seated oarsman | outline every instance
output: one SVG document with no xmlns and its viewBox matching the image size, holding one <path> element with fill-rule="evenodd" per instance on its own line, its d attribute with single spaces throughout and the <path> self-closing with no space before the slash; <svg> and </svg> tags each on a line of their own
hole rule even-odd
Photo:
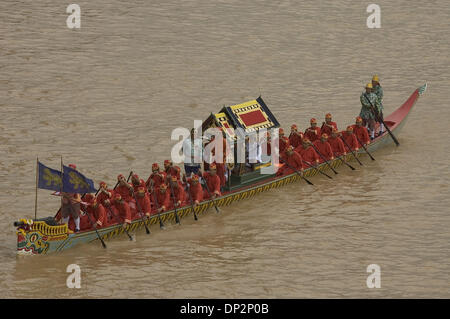
<svg viewBox="0 0 450 319">
<path fill-rule="evenodd" d="M 382 103 L 383 95 L 383 90 L 379 82 L 379 77 L 375 74 L 372 79 L 373 92 L 377 97 L 377 105 L 378 115 L 379 119 L 384 120 L 383 117 L 383 107 Z M 379 135 L 383 134 L 384 130 L 384 126 L 382 122 L 380 120 L 380 126 Z"/>
<path fill-rule="evenodd" d="M 151 204 L 151 200 L 149 195 L 145 186 L 139 186 L 137 190 L 135 194 L 136 194 L 137 202 L 139 205 L 137 208 L 138 214 L 138 218 L 142 218 L 143 217 L 140 213 L 144 215 L 148 217 L 150 217 L 151 213 L 152 213 Z M 140 208 L 140 212 L 139 211 Z"/>
<path fill-rule="evenodd" d="M 203 173 L 203 177 L 206 183 L 205 188 L 204 194 L 203 198 L 207 199 L 211 197 L 209 195 L 210 192 L 213 199 L 219 196 L 221 196 L 220 185 L 220 179 L 216 172 L 216 166 L 213 162 L 209 167 L 209 171 Z M 207 184 L 208 189 L 207 191 L 206 186 Z"/>
<path fill-rule="evenodd" d="M 169 177 L 172 176 L 176 176 L 178 180 L 181 180 L 181 173 L 180 175 L 181 170 L 179 166 L 174 166 L 172 161 L 170 160 L 165 160 L 164 163 L 164 168 L 166 175 L 168 181 L 169 179 Z"/>
<path fill-rule="evenodd" d="M 166 184 L 162 183 L 163 184 L 160 184 L 158 188 L 155 188 L 156 198 L 157 202 L 158 212 L 163 212 L 171 209 L 172 205 L 171 206 L 170 193 L 168 190 L 167 191 L 168 187 Z"/>
<path fill-rule="evenodd" d="M 300 145 L 301 145 L 302 140 L 304 137 L 303 133 L 298 131 L 298 128 L 296 124 L 292 124 L 291 127 L 291 132 L 289 136 L 289 143 L 294 149 Z"/>
<path fill-rule="evenodd" d="M 82 227 L 82 230 L 86 229 L 90 229 L 94 227 L 99 228 L 107 226 L 108 224 L 106 213 L 106 211 L 102 204 L 98 202 L 96 197 L 92 194 L 86 194 L 83 199 L 87 204 L 84 212 L 90 216 L 86 216 L 86 222 L 82 223 L 88 227 Z"/>
<path fill-rule="evenodd" d="M 285 150 L 286 156 L 286 161 L 281 163 L 282 165 L 278 170 L 276 174 L 278 176 L 291 174 L 297 171 L 301 173 L 303 173 L 303 164 L 301 155 L 296 152 L 292 146 L 290 146 Z"/>
<path fill-rule="evenodd" d="M 295 151 L 301 156 L 303 163 L 303 167 L 306 168 L 319 164 L 319 156 L 312 146 L 312 142 L 305 138 L 302 142 L 302 145 L 296 148 Z"/>
<path fill-rule="evenodd" d="M 325 116 L 325 122 L 322 123 L 321 131 L 322 135 L 324 133 L 328 135 L 326 136 L 331 136 L 333 128 L 338 129 L 337 127 L 337 123 L 332 121 L 332 117 L 331 113 L 327 113 Z"/>
<path fill-rule="evenodd" d="M 114 200 L 113 198 L 112 206 L 114 206 L 115 210 L 114 212 L 115 216 L 113 216 L 115 223 L 121 223 L 125 227 L 130 224 L 131 224 L 132 216 L 130 208 L 127 202 L 122 198 L 120 194 L 118 194 L 118 193 L 114 195 Z"/>
<path fill-rule="evenodd" d="M 125 200 L 129 206 L 131 213 L 133 217 L 136 212 L 136 208 L 135 201 L 133 194 L 133 188 L 132 184 L 127 182 L 124 176 L 125 175 L 119 174 L 118 177 L 118 184 L 114 191 L 114 194 L 120 194 L 123 200 Z"/>
<path fill-rule="evenodd" d="M 337 129 L 333 128 L 331 136 L 327 140 L 331 147 L 333 153 L 335 157 L 346 155 L 346 152 L 344 144 L 342 140 L 339 135 L 341 135 L 340 134 Z"/>
<path fill-rule="evenodd" d="M 350 151 L 350 149 L 357 152 L 359 148 L 358 142 L 355 135 L 353 133 L 353 128 L 352 126 L 348 126 L 346 131 L 343 131 L 342 134 L 342 138 L 345 142 L 344 143 L 345 148 L 347 152 L 351 152 Z"/>
<path fill-rule="evenodd" d="M 158 164 L 153 162 L 152 167 L 152 173 L 147 180 L 145 184 L 151 194 L 152 189 L 155 188 L 159 188 L 160 185 L 165 183 L 166 178 L 166 174 L 165 172 L 161 172 Z"/>
<path fill-rule="evenodd" d="M 99 191 L 96 197 L 98 202 L 105 208 L 106 212 L 106 219 L 108 224 L 109 224 L 114 221 L 114 218 L 109 211 L 108 207 L 111 207 L 111 202 L 113 199 L 114 194 L 114 190 L 108 188 L 106 183 L 102 180 L 99 185 Z"/>
<path fill-rule="evenodd" d="M 80 206 L 81 198 L 80 194 L 76 193 L 68 193 L 62 192 L 61 194 L 62 198 L 61 203 L 61 219 L 62 223 L 68 224 L 69 228 L 76 232 L 80 231 Z M 72 228 L 69 222 L 71 216 L 73 220 L 75 227 Z"/>
<path fill-rule="evenodd" d="M 288 138 L 284 135 L 284 131 L 283 128 L 279 128 L 279 155 L 282 160 L 284 158 L 286 154 L 285 151 L 288 146 L 290 146 L 290 142 Z"/>
<path fill-rule="evenodd" d="M 133 174 L 131 178 L 131 184 L 134 191 L 136 193 L 140 187 L 144 187 L 145 189 L 145 182 L 144 180 L 140 178 L 138 174 Z"/>
<path fill-rule="evenodd" d="M 363 121 L 361 117 L 359 116 L 357 117 L 356 118 L 356 124 L 352 125 L 353 129 L 353 132 L 356 136 L 356 138 L 358 142 L 358 147 L 362 147 L 359 142 L 359 141 L 364 144 L 370 144 L 370 140 L 367 128 L 362 125 L 363 123 Z"/>
<path fill-rule="evenodd" d="M 327 140 L 328 140 L 328 135 L 324 132 L 321 136 L 320 140 L 317 140 L 313 143 L 317 150 L 323 157 L 327 161 L 333 160 L 334 159 L 334 155 L 332 151 L 331 147 Z M 323 162 L 323 158 L 319 155 L 320 159 L 320 162 Z"/>
<path fill-rule="evenodd" d="M 192 177 L 191 177 L 187 179 L 187 183 L 189 186 L 188 192 L 189 190 L 192 199 L 192 203 L 194 207 L 195 207 L 200 204 L 201 201 L 203 201 L 203 190 L 201 185 L 199 181 L 199 176 L 193 173 Z"/>
<path fill-rule="evenodd" d="M 310 123 L 311 126 L 305 130 L 305 132 L 304 137 L 308 139 L 312 142 L 320 138 L 321 134 L 321 130 L 320 129 L 317 125 L 317 121 L 315 118 L 311 118 Z"/>
<path fill-rule="evenodd" d="M 173 202 L 175 207 L 178 208 L 185 205 L 186 197 L 185 191 L 181 182 L 175 177 L 177 176 L 172 176 L 170 181 L 173 192 L 172 197 Z"/>
</svg>

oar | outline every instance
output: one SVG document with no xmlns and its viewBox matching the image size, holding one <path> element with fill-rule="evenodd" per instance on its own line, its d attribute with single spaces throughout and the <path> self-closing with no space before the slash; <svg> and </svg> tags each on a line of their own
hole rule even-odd
<svg viewBox="0 0 450 319">
<path fill-rule="evenodd" d="M 327 174 L 323 172 L 319 169 L 318 168 L 307 161 L 303 160 L 303 162 L 305 162 L 308 166 L 313 168 L 320 173 L 324 175 L 330 179 L 332 179 L 332 177 Z"/>
<path fill-rule="evenodd" d="M 135 193 L 133 189 L 132 188 L 132 193 L 134 198 L 136 202 L 137 207 L 140 215 L 142 216 L 141 220 L 143 223 L 145 227 L 147 235 L 148 234 L 150 234 L 150 231 L 147 225 L 146 226 L 145 217 L 146 217 L 144 213 L 143 213 L 140 205 L 137 198 Z"/>
<path fill-rule="evenodd" d="M 204 184 L 209 196 L 211 199 L 214 205 L 216 212 L 216 213 L 220 213 L 220 211 L 217 206 L 214 199 L 213 199 L 208 187 L 206 179 L 205 178 L 205 182 Z"/>
<path fill-rule="evenodd" d="M 189 185 L 188 187 L 186 184 L 186 190 L 188 193 L 191 205 L 192 210 L 194 215 L 194 218 L 197 222 L 198 218 L 196 214 L 192 198 L 190 191 Z"/>
<path fill-rule="evenodd" d="M 180 225 L 180 222 L 179 217 L 177 211 L 176 204 L 175 200 L 176 200 L 171 181 L 169 181 L 170 186 L 171 190 L 171 194 L 173 198 L 174 209 L 175 213 L 175 218 L 176 224 Z"/>
<path fill-rule="evenodd" d="M 319 151 L 311 141 L 311 145 L 314 149 L 319 155 L 322 159 L 335 174 L 339 174 L 338 173 L 329 163 Z"/>
<path fill-rule="evenodd" d="M 295 169 L 286 162 L 284 161 L 280 158 L 280 162 L 284 163 L 287 166 L 291 169 L 295 171 L 298 175 L 310 185 L 314 185 L 314 184 L 304 177 L 299 171 Z"/>
<path fill-rule="evenodd" d="M 341 139 L 350 151 L 353 156 L 358 162 L 361 166 L 363 166 L 362 162 L 359 160 L 354 152 L 345 140 L 345 137 L 344 139 L 343 135 Z M 340 134 L 339 138 L 341 136 Z"/>
<path fill-rule="evenodd" d="M 112 215 L 114 216 L 119 223 L 121 222 L 120 218 L 117 216 L 109 206 L 107 206 L 107 208 L 111 214 Z M 127 229 L 125 228 L 127 227 L 123 227 L 131 242 L 132 240 L 133 242 L 133 237 L 129 234 Z"/>
<path fill-rule="evenodd" d="M 95 224 L 92 220 L 88 212 L 86 210 L 85 214 L 89 217 L 88 218 L 95 231 L 97 235 L 97 236 L 101 242 L 103 247 L 104 248 L 106 249 L 107 248 L 105 243 L 98 232 L 97 228 Z"/>
<path fill-rule="evenodd" d="M 353 170 L 354 170 L 356 169 L 340 157 L 335 157 L 338 159 L 343 163 Z"/>
<path fill-rule="evenodd" d="M 373 105 L 369 99 L 368 98 L 366 94 L 364 94 L 364 96 L 369 103 L 371 107 L 371 111 L 377 120 L 382 123 L 397 146 L 399 146 L 399 143 L 397 139 L 393 134 L 389 128 L 385 123 L 383 119 L 375 112 L 375 109 Z"/>
<path fill-rule="evenodd" d="M 155 204 L 156 208 L 158 212 L 158 217 L 160 225 L 161 230 L 162 229 L 165 229 L 165 227 L 160 216 L 159 207 L 159 206 L 156 195 L 156 188 L 153 188 L 153 192 Z"/>
<path fill-rule="evenodd" d="M 375 160 L 371 154 L 369 152 L 365 146 L 360 140 L 356 134 L 355 135 L 355 136 L 358 142 L 363 148 L 368 155 L 369 155 L 372 160 Z"/>
</svg>

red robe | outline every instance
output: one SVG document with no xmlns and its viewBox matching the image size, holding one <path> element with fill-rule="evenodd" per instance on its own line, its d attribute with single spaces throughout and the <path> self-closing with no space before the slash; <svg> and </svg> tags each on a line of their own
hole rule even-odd
<svg viewBox="0 0 450 319">
<path fill-rule="evenodd" d="M 330 145 L 335 157 L 338 157 L 344 155 L 345 152 L 346 154 L 345 146 L 343 142 L 340 137 L 335 137 L 337 138 L 330 137 L 329 139 L 328 137 L 328 142 Z"/>
<path fill-rule="evenodd" d="M 306 149 L 302 147 L 304 146 L 300 146 L 295 149 L 295 151 L 299 153 L 302 158 L 303 162 L 303 167 L 306 168 L 312 167 L 305 162 L 305 161 L 314 166 L 319 162 L 319 157 L 318 155 L 312 146 L 308 146 L 308 148 Z"/>
<path fill-rule="evenodd" d="M 216 163 L 216 173 L 219 177 L 220 178 L 220 182 L 221 186 L 225 186 L 226 182 L 225 171 L 226 171 L 225 164 L 223 163 Z"/>
<path fill-rule="evenodd" d="M 147 193 L 147 188 L 145 184 L 145 181 L 142 179 L 139 180 L 139 185 L 136 185 L 133 183 L 130 184 L 134 187 L 133 188 L 135 194 L 137 193 L 139 188 L 142 187 L 146 190 Z"/>
<path fill-rule="evenodd" d="M 216 194 L 217 196 L 221 196 L 220 187 L 220 179 L 218 175 L 212 175 L 208 172 L 204 172 L 203 177 L 206 181 L 209 191 L 211 194 Z M 209 194 L 205 187 L 204 199 L 205 198 L 209 198 Z"/>
<path fill-rule="evenodd" d="M 146 216 L 150 216 L 151 212 L 151 204 L 150 197 L 148 193 L 145 193 L 144 196 L 140 196 L 140 195 L 136 193 L 137 202 L 139 205 L 137 208 L 138 214 L 138 218 L 142 218 L 143 216 L 138 213 L 140 212 Z M 140 207 L 140 211 L 139 209 Z"/>
<path fill-rule="evenodd" d="M 286 148 L 289 146 L 290 146 L 290 142 L 288 138 L 284 136 L 279 138 L 279 151 L 280 155 L 285 153 Z"/>
<path fill-rule="evenodd" d="M 300 154 L 299 154 L 295 151 L 293 151 L 293 152 L 290 156 L 286 154 L 287 160 L 287 164 L 289 165 L 284 164 L 278 169 L 277 174 L 278 176 L 283 175 L 288 175 L 293 173 L 302 169 L 302 158 Z"/>
<path fill-rule="evenodd" d="M 113 216 L 114 219 L 117 223 L 119 218 L 120 222 L 121 223 L 131 223 L 132 217 L 131 211 L 129 206 L 127 202 L 125 200 L 121 203 L 115 201 L 114 200 L 113 205 L 115 209 L 114 213 L 118 218 L 117 220 L 117 218 Z"/>
<path fill-rule="evenodd" d="M 186 181 L 190 184 L 189 190 L 193 203 L 199 204 L 202 200 L 203 202 L 203 191 L 202 187 L 200 183 L 194 184 L 196 185 L 193 184 L 191 179 L 190 178 Z"/>
<path fill-rule="evenodd" d="M 102 204 L 98 203 L 97 207 L 95 208 L 91 206 L 87 206 L 86 213 L 88 213 L 93 223 L 97 223 L 96 227 L 99 228 L 108 226 L 107 216 L 106 215 L 106 211 Z M 92 226 L 89 221 L 90 228 L 92 228 Z"/>
<path fill-rule="evenodd" d="M 173 198 L 174 202 L 178 203 L 180 200 L 180 206 L 184 206 L 185 205 L 186 197 L 187 196 L 183 187 L 182 183 L 179 180 L 178 182 L 178 187 L 172 187 L 173 191 Z"/>
<path fill-rule="evenodd" d="M 289 141 L 290 145 L 294 147 L 294 149 L 300 145 L 301 145 L 302 141 L 304 137 L 303 133 L 302 132 L 298 132 L 294 133 L 291 132 L 290 136 L 289 137 Z"/>
<path fill-rule="evenodd" d="M 107 200 L 111 201 L 112 197 L 114 193 L 115 192 L 111 189 L 107 189 L 107 192 L 109 192 L 109 194 L 106 194 L 100 191 L 99 192 L 96 197 L 98 202 L 104 206 L 105 206 L 105 200 Z"/>
<path fill-rule="evenodd" d="M 344 143 L 346 151 L 348 152 L 350 151 L 347 146 L 348 145 L 353 150 L 358 150 L 359 148 L 359 144 L 356 138 L 355 134 L 349 134 L 345 131 L 343 132 L 342 133 L 342 137 L 345 141 L 347 143 Z"/>
<path fill-rule="evenodd" d="M 160 172 L 157 174 L 152 173 L 149 177 L 146 182 L 146 186 L 149 187 L 150 187 L 150 182 L 152 179 L 153 183 L 153 187 L 155 188 L 159 188 L 159 186 L 165 182 L 166 178 L 166 173 L 164 172 Z"/>
<path fill-rule="evenodd" d="M 120 194 L 120 195 L 125 201 L 129 203 L 133 198 L 130 192 L 130 189 L 125 185 L 120 185 L 120 184 L 115 188 L 114 193 L 115 194 Z M 130 183 L 129 185 L 131 185 Z"/>
<path fill-rule="evenodd" d="M 330 145 L 327 141 L 323 142 L 321 140 L 317 140 L 313 143 L 314 145 L 322 156 L 328 161 L 332 159 L 334 156 Z M 321 156 L 319 154 L 320 162 L 323 162 L 323 160 Z"/>
<path fill-rule="evenodd" d="M 304 136 L 310 140 L 312 142 L 320 138 L 321 134 L 321 129 L 317 126 L 314 128 L 311 127 L 306 130 Z"/>
<path fill-rule="evenodd" d="M 158 190 L 156 192 L 156 199 L 158 203 L 158 208 L 163 208 L 162 211 L 166 211 L 172 208 L 170 197 L 170 190 L 168 189 L 166 189 L 165 193 L 161 193 L 160 189 L 158 187 Z"/>
<path fill-rule="evenodd" d="M 322 125 L 321 130 L 321 134 L 325 133 L 330 137 L 332 133 L 332 128 L 335 128 L 337 131 L 337 123 L 332 121 L 328 123 L 326 122 Z M 329 125 L 333 126 L 331 127 L 327 126 Z"/>
<path fill-rule="evenodd" d="M 353 133 L 357 136 L 357 140 L 361 141 L 362 143 L 366 144 L 370 143 L 370 140 L 367 128 L 363 126 L 358 126 L 355 124 L 351 126 L 353 127 Z M 360 143 L 358 141 L 358 147 L 362 147 Z"/>
<path fill-rule="evenodd" d="M 180 172 L 181 170 L 179 166 L 171 166 L 165 171 L 166 175 L 166 178 L 170 178 L 172 176 L 176 176 L 178 180 L 181 180 Z"/>
</svg>

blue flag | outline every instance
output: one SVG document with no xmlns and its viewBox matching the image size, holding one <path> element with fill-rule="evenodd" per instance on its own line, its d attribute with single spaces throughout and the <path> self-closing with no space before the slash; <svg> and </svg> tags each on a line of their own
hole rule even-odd
<svg viewBox="0 0 450 319">
<path fill-rule="evenodd" d="M 52 169 L 46 166 L 39 162 L 38 163 L 38 188 L 57 191 L 60 191 L 62 186 L 61 179 L 61 172 L 57 170 Z"/>
<path fill-rule="evenodd" d="M 63 192 L 72 193 L 92 193 L 97 191 L 94 186 L 94 182 L 90 179 L 87 178 L 76 170 L 66 166 L 63 166 Z"/>
</svg>

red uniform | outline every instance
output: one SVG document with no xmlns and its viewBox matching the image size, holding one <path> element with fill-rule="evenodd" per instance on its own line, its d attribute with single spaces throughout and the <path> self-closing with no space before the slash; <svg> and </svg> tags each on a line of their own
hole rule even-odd
<svg viewBox="0 0 450 319">
<path fill-rule="evenodd" d="M 303 133 L 301 132 L 291 132 L 290 136 L 289 137 L 289 144 L 294 147 L 294 149 L 300 145 L 301 145 L 302 141 L 304 137 Z"/>
<path fill-rule="evenodd" d="M 86 210 L 86 213 L 88 213 L 94 223 L 97 223 L 97 227 L 104 227 L 108 225 L 106 213 L 106 211 L 102 204 L 98 203 L 96 208 L 92 207 L 94 206 L 89 205 Z M 91 225 L 90 222 L 89 225 Z M 93 226 L 89 227 L 90 228 Z"/>
<path fill-rule="evenodd" d="M 303 146 L 299 146 L 294 150 L 298 153 L 299 153 L 304 163 L 303 162 L 303 166 L 304 168 L 308 168 L 311 166 L 304 162 L 306 161 L 312 165 L 316 165 L 319 161 L 319 157 L 318 155 L 312 146 L 308 146 L 306 150 Z"/>
<path fill-rule="evenodd" d="M 220 179 L 218 175 L 217 174 L 213 175 L 212 175 L 208 172 L 203 173 L 203 177 L 206 181 L 209 191 L 211 194 L 216 194 L 217 196 L 221 196 L 220 187 Z M 209 198 L 209 195 L 207 190 L 205 188 L 204 198 Z"/>
<path fill-rule="evenodd" d="M 340 137 L 333 138 L 332 136 L 328 138 L 328 142 L 330 145 L 333 153 L 335 157 L 338 157 L 344 155 L 346 152 L 344 144 Z"/>
<path fill-rule="evenodd" d="M 370 142 L 370 140 L 367 128 L 363 126 L 358 126 L 355 124 L 356 125 L 352 125 L 353 129 L 353 133 L 356 135 L 357 139 L 358 140 L 365 144 L 371 143 Z M 358 147 L 362 147 L 359 142 L 358 143 Z"/>
<path fill-rule="evenodd" d="M 114 191 L 111 189 L 106 189 L 107 193 L 100 191 L 99 192 L 96 197 L 98 202 L 104 206 L 105 206 L 105 200 L 107 200 L 111 201 L 112 197 L 113 197 Z"/>
<path fill-rule="evenodd" d="M 350 151 L 347 146 L 347 145 L 350 146 L 351 150 L 358 150 L 359 146 L 358 144 L 359 144 L 356 138 L 355 134 L 349 134 L 345 131 L 343 132 L 342 133 L 342 138 L 344 139 L 346 143 L 344 143 L 346 151 L 348 152 Z"/>
<path fill-rule="evenodd" d="M 158 188 L 156 192 L 156 199 L 158 203 L 158 207 L 163 209 L 161 210 L 164 211 L 168 210 L 172 207 L 171 204 L 170 195 L 170 191 L 166 190 L 163 194 L 160 190 L 160 188 Z"/>
<path fill-rule="evenodd" d="M 305 131 L 304 137 L 305 137 L 311 141 L 312 142 L 320 138 L 321 134 L 321 130 L 320 128 L 316 126 L 315 128 L 311 127 L 306 130 Z"/>
<path fill-rule="evenodd" d="M 130 190 L 126 185 L 122 185 L 120 184 L 115 188 L 114 193 L 115 194 L 120 194 L 120 195 L 125 201 L 129 203 L 132 199 L 133 198 L 130 192 Z M 131 184 L 127 184 L 130 185 L 131 187 Z"/>
<path fill-rule="evenodd" d="M 316 147 L 318 151 L 327 161 L 331 160 L 334 156 L 330 145 L 327 141 L 323 142 L 320 140 L 315 140 L 317 141 L 313 142 L 314 146 Z M 320 161 L 323 162 L 322 156 L 321 158 L 319 154 Z"/>
<path fill-rule="evenodd" d="M 120 202 L 114 200 L 113 203 L 114 209 L 115 207 L 114 213 L 118 218 L 118 219 L 113 216 L 113 217 L 117 223 L 119 218 L 120 222 L 121 223 L 126 223 L 130 224 L 132 219 L 131 211 L 129 205 L 124 199 L 122 203 L 118 203 Z"/>
<path fill-rule="evenodd" d="M 134 193 L 137 193 L 139 188 L 142 187 L 146 190 L 147 190 L 147 188 L 145 184 L 145 181 L 143 179 L 139 179 L 139 184 L 137 185 L 133 183 L 131 184 L 133 187 Z"/>
<path fill-rule="evenodd" d="M 286 155 L 286 161 L 288 165 L 284 164 L 278 169 L 277 174 L 278 176 L 283 175 L 288 175 L 293 173 L 296 171 L 301 170 L 303 166 L 302 162 L 302 158 L 300 154 L 299 154 L 295 151 L 290 155 Z"/>
<path fill-rule="evenodd" d="M 334 127 L 337 131 L 337 123 L 332 121 L 328 123 L 326 122 L 322 125 L 321 130 L 321 134 L 325 133 L 329 136 L 331 136 L 332 132 L 332 130 Z"/>
<path fill-rule="evenodd" d="M 164 183 L 165 183 L 166 177 L 166 173 L 164 172 L 161 172 L 157 173 L 153 173 L 151 174 L 146 182 L 146 186 L 149 187 L 150 185 L 150 181 L 153 181 L 153 187 L 155 188 L 159 188 L 160 185 Z"/>
<path fill-rule="evenodd" d="M 171 166 L 165 171 L 166 175 L 166 178 L 170 178 L 172 176 L 176 176 L 178 180 L 181 180 L 180 172 L 181 170 L 179 166 Z"/>
<path fill-rule="evenodd" d="M 184 206 L 185 205 L 186 197 L 187 196 L 183 187 L 182 183 L 179 180 L 178 183 L 178 187 L 173 187 L 172 185 L 173 193 L 173 199 L 175 203 L 176 203 L 180 202 L 180 206 Z"/>
<path fill-rule="evenodd" d="M 194 185 L 191 178 L 190 178 L 186 181 L 189 183 L 190 187 L 189 186 L 189 191 L 191 195 L 192 200 L 194 204 L 199 204 L 202 200 L 203 202 L 203 190 L 201 185 L 198 181 L 198 183 Z"/>
<path fill-rule="evenodd" d="M 139 207 L 141 213 L 147 216 L 150 216 L 151 212 L 151 204 L 150 197 L 148 193 L 144 193 L 144 196 L 140 196 L 137 192 L 136 194 L 137 202 L 139 205 L 137 209 L 139 213 Z M 139 215 L 138 214 L 139 218 L 140 218 L 144 217 Z"/>
</svg>

